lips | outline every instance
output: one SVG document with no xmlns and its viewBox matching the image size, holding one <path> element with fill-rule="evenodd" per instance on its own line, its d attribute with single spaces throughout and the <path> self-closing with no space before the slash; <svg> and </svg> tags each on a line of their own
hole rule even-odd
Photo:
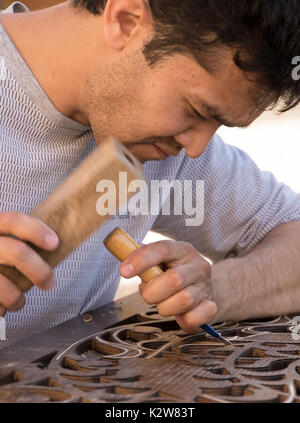
<svg viewBox="0 0 300 423">
<path fill-rule="evenodd" d="M 164 159 L 170 156 L 171 155 L 167 153 L 155 144 L 153 144 L 153 146 L 159 154 L 160 155 L 162 159 Z"/>
<path fill-rule="evenodd" d="M 174 141 L 170 141 L 172 142 L 158 142 L 154 143 L 155 146 L 167 156 L 176 156 L 179 154 L 183 147 Z"/>
</svg>

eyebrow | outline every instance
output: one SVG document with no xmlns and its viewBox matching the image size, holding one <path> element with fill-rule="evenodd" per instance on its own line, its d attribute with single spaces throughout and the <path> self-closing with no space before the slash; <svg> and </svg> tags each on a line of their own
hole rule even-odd
<svg viewBox="0 0 300 423">
<path fill-rule="evenodd" d="M 208 113 L 211 116 L 209 117 L 214 119 L 222 125 L 226 126 L 227 127 L 232 127 L 247 128 L 251 124 L 253 120 L 234 122 L 229 119 L 228 119 L 219 111 L 217 106 L 215 106 L 207 104 L 200 100 L 195 100 L 196 104 L 198 104 L 202 106 Z"/>
</svg>

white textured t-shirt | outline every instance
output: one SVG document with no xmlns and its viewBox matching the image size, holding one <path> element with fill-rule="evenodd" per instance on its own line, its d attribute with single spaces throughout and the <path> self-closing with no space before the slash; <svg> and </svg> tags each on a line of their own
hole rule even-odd
<svg viewBox="0 0 300 423">
<path fill-rule="evenodd" d="M 122 227 L 140 243 L 150 229 L 155 230 L 174 238 L 191 242 L 199 252 L 217 262 L 229 256 L 241 256 L 246 254 L 273 228 L 283 223 L 300 219 L 300 196 L 283 184 L 279 184 L 271 173 L 260 171 L 248 155 L 238 149 L 225 144 L 216 134 L 201 158 L 189 159 L 183 150 L 177 157 L 170 157 L 164 161 L 147 162 L 144 166 L 147 181 L 156 180 L 205 180 L 205 211 L 203 224 L 197 227 L 186 227 L 187 215 L 177 216 L 149 215 L 114 217 L 91 236 L 55 269 L 56 285 L 50 292 L 41 291 L 34 287 L 26 295 L 26 306 L 16 313 L 8 312 L 6 316 L 7 341 L 0 341 L 0 348 L 112 301 L 119 283 L 119 262 L 103 247 L 103 239 L 116 226 Z M 62 115 L 51 102 L 26 64 L 1 24 L 0 27 L 0 211 L 16 211 L 28 214 L 57 187 L 97 145 L 89 127 L 80 124 Z M 19 12 L 27 10 L 19 3 L 15 3 L 9 12 Z"/>
</svg>

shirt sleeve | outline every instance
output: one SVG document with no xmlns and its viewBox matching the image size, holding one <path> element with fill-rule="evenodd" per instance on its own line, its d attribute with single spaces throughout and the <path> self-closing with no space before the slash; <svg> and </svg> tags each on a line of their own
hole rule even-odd
<svg viewBox="0 0 300 423">
<path fill-rule="evenodd" d="M 155 222 L 152 230 L 174 239 L 188 241 L 201 253 L 215 262 L 228 257 L 241 257 L 249 252 L 273 229 L 282 224 L 293 221 L 300 221 L 300 195 L 295 193 L 286 185 L 277 181 L 273 174 L 259 169 L 251 158 L 244 152 L 223 142 L 219 136 L 215 135 L 203 155 L 196 159 L 190 159 L 185 155 L 176 178 L 183 182 L 187 180 L 204 181 L 204 216 L 203 223 L 196 227 L 186 225 L 186 220 L 190 217 L 184 213 L 178 216 L 171 212 L 168 216 L 160 213 Z M 174 205 L 174 192 L 171 191 L 170 203 Z M 193 190 L 193 202 L 196 203 L 195 190 Z"/>
</svg>

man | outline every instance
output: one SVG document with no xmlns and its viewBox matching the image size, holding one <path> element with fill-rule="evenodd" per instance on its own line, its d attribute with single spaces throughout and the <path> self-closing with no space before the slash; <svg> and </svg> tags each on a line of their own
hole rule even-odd
<svg viewBox="0 0 300 423">
<path fill-rule="evenodd" d="M 300 197 L 282 184 L 278 184 L 271 174 L 260 171 L 246 154 L 224 143 L 215 133 L 221 125 L 246 127 L 266 109 L 279 103 L 283 111 L 294 107 L 300 100 L 300 83 L 292 78 L 294 57 L 299 55 L 300 7 L 298 0 L 163 0 L 73 0 L 55 7 L 32 13 L 2 14 L 0 38 L 1 70 L 1 165 L 0 261 L 15 266 L 36 285 L 25 297 L 8 279 L 0 275 L 0 304 L 9 311 L 6 316 L 8 338 L 1 347 L 104 304 L 112 300 L 118 286 L 119 264 L 103 247 L 103 239 L 112 228 L 120 225 L 140 243 L 150 229 L 169 235 L 175 241 L 163 241 L 142 247 L 130 256 L 121 267 L 123 277 L 131 277 L 156 264 L 165 263 L 169 269 L 164 274 L 140 286 L 140 293 L 148 304 L 157 304 L 161 316 L 175 316 L 182 329 L 188 332 L 197 331 L 202 323 L 260 317 L 300 311 L 300 222 Z M 55 274 L 24 241 L 28 241 L 47 250 L 54 250 L 59 242 L 56 235 L 41 222 L 27 216 L 94 148 L 110 135 L 115 136 L 143 162 L 147 180 L 205 180 L 205 216 L 203 224 L 195 228 L 186 226 L 184 215 L 115 216 L 94 234 L 55 269 Z M 214 261 L 211 266 L 198 252 Z M 20 11 L 21 4 L 12 5 Z"/>
</svg>

